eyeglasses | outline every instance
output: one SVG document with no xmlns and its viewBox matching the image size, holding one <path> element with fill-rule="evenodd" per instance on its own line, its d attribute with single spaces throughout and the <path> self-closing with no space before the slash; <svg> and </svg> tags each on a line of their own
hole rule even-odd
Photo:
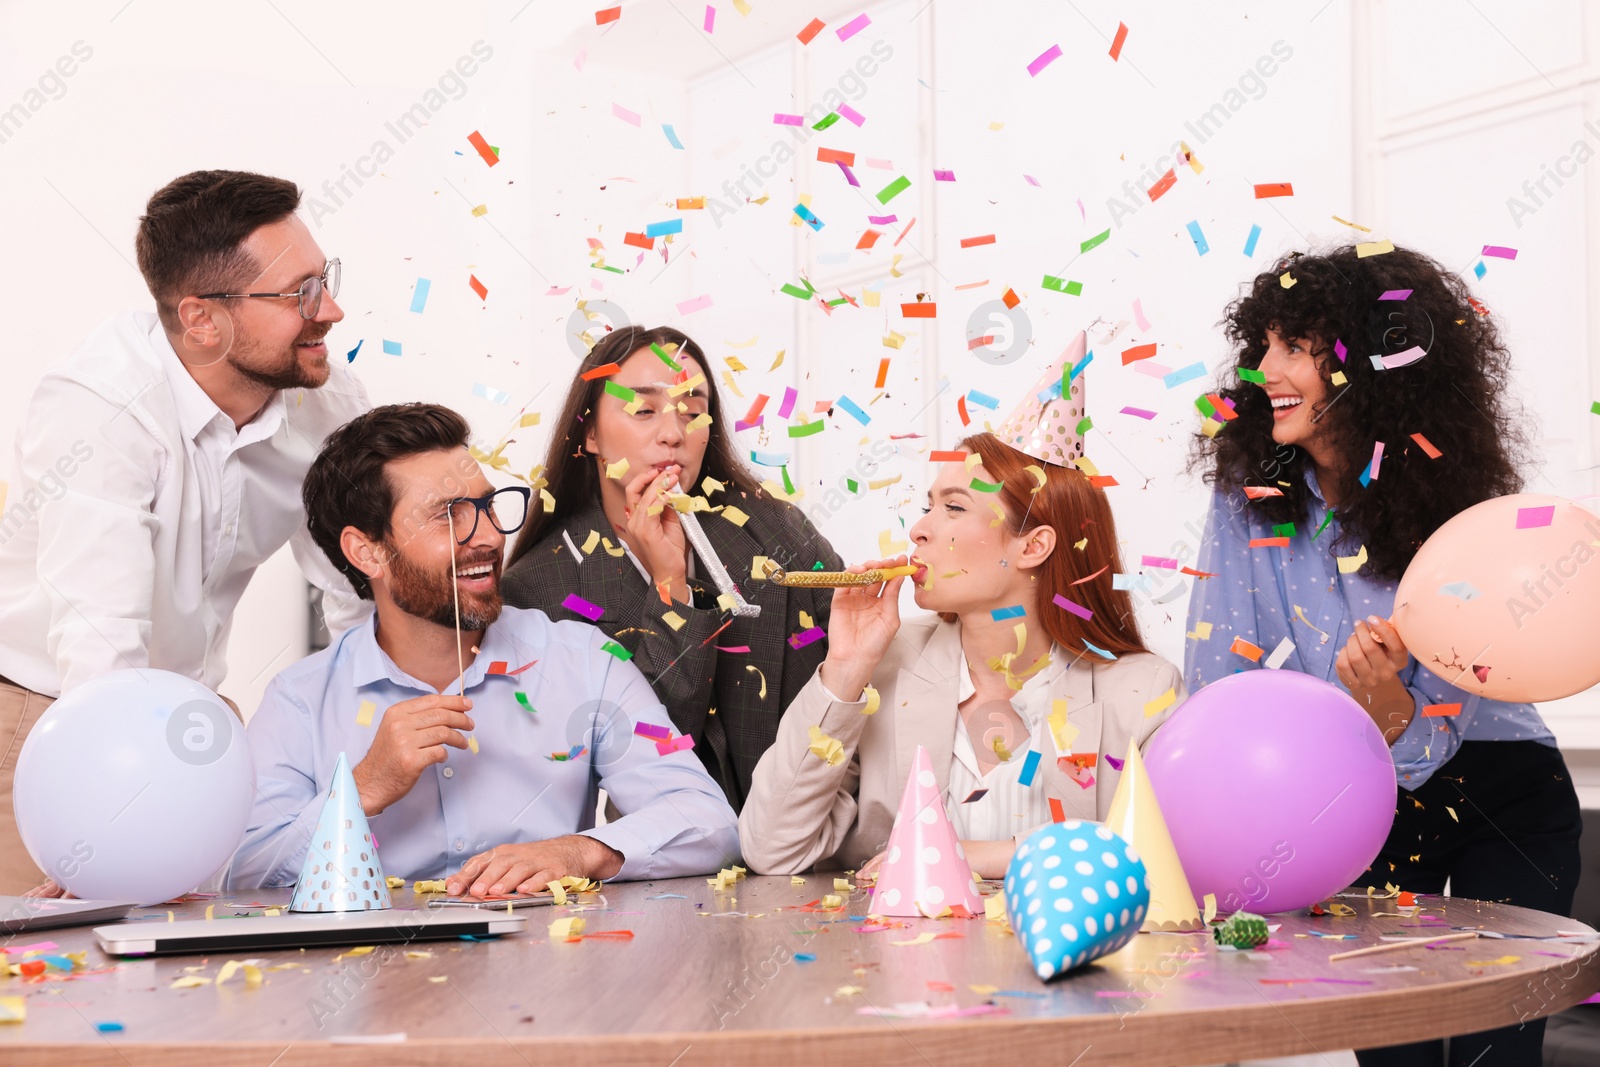
<svg viewBox="0 0 1600 1067">
<path fill-rule="evenodd" d="M 523 526 L 528 515 L 532 492 L 528 487 L 513 486 L 501 489 L 485 496 L 474 498 L 457 498 L 446 502 L 444 511 L 453 527 L 458 545 L 466 545 L 474 536 L 480 516 L 487 515 L 492 526 L 503 535 L 513 534 Z"/>
<path fill-rule="evenodd" d="M 199 299 L 252 298 L 278 298 L 297 297 L 300 317 L 310 321 L 319 313 L 323 292 L 332 297 L 337 297 L 340 285 L 341 267 L 339 258 L 328 260 L 321 276 L 306 279 L 295 291 L 279 293 L 219 293 L 199 294 Z"/>
</svg>

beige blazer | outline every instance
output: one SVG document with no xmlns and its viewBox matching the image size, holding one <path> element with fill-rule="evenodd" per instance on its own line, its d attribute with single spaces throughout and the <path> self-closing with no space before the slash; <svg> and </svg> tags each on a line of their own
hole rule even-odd
<svg viewBox="0 0 1600 1067">
<path fill-rule="evenodd" d="M 959 625 L 932 615 L 905 620 L 872 679 L 882 701 L 875 715 L 862 715 L 866 701 L 838 702 L 829 697 L 816 672 L 783 714 L 776 740 L 757 764 L 739 822 L 745 864 L 760 874 L 794 874 L 810 869 L 855 869 L 886 848 L 918 744 L 928 749 L 939 790 L 947 789 L 958 720 L 958 671 L 963 668 Z M 1104 761 L 1107 754 L 1121 760 L 1136 737 L 1141 746 L 1187 695 L 1178 667 L 1146 652 L 1098 662 L 1079 661 L 1055 680 L 1050 697 L 1067 699 L 1069 721 L 1080 729 L 1073 750 L 1098 753 L 1094 786 L 1084 790 L 1047 759 L 1039 767 L 1049 796 L 1060 801 L 1068 818 L 1104 820 L 1121 774 Z M 833 767 L 810 751 L 811 725 L 841 742 L 846 758 Z M 1178 700 L 1162 712 L 1146 718 L 1144 706 L 1172 688 Z"/>
</svg>

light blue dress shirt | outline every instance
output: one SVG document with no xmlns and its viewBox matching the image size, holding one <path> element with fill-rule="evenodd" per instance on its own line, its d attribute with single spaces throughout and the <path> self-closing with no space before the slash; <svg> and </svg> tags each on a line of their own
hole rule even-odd
<svg viewBox="0 0 1600 1067">
<path fill-rule="evenodd" d="M 503 844 L 531 842 L 581 831 L 624 855 L 619 880 L 710 874 L 738 858 L 737 816 L 691 749 L 660 754 L 653 738 L 635 734 L 636 723 L 670 733 L 669 716 L 639 669 L 601 649 L 608 637 L 596 627 L 575 621 L 553 622 L 541 611 L 507 607 L 483 635 L 479 653 L 463 675 L 478 752 L 446 748 L 448 761 L 427 768 L 407 795 L 369 820 L 386 874 L 414 878 L 442 879 L 474 854 Z M 340 752 L 354 768 L 366 754 L 388 707 L 437 690 L 400 670 L 376 643 L 376 616 L 341 635 L 333 645 L 284 670 L 271 682 L 247 730 L 257 776 L 256 804 L 243 842 L 233 858 L 224 885 L 230 889 L 293 885 L 298 877 Z M 594 827 L 598 788 L 604 787 L 623 817 Z M 356 721 L 366 701 L 374 705 L 368 725 Z"/>
<path fill-rule="evenodd" d="M 1275 536 L 1271 526 L 1241 492 L 1214 492 L 1197 567 L 1217 577 L 1196 580 L 1189 608 L 1184 677 L 1192 693 L 1213 680 L 1264 665 L 1286 637 L 1294 644 L 1281 666 L 1339 685 L 1335 660 L 1352 635 L 1354 621 L 1373 615 L 1387 619 L 1392 612 L 1397 583 L 1366 573 L 1340 574 L 1332 547 L 1340 531 L 1336 517 L 1312 540 L 1329 513 L 1312 470 L 1304 471 L 1310 494 L 1308 528 L 1297 528 L 1288 547 L 1249 547 L 1249 540 Z M 1399 675 L 1415 702 L 1413 719 L 1391 749 L 1400 788 L 1415 790 L 1458 751 L 1462 741 L 1532 740 L 1555 747 L 1555 739 L 1532 704 L 1491 701 L 1447 683 L 1412 657 Z M 1236 637 L 1264 649 L 1260 665 L 1229 650 Z M 1423 705 L 1461 703 L 1459 715 L 1423 717 Z M 1203 621 L 1213 625 L 1209 640 L 1195 639 L 1196 624 Z M 1355 554 L 1355 546 L 1343 546 L 1341 552 Z"/>
</svg>

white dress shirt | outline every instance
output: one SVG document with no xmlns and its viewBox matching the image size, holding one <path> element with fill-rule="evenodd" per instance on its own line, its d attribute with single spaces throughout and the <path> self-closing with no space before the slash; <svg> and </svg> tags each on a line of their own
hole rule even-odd
<svg viewBox="0 0 1600 1067">
<path fill-rule="evenodd" d="M 981 774 L 968 727 L 959 715 L 956 719 L 953 755 L 945 798 L 947 812 L 959 839 L 993 841 L 1027 833 L 1052 820 L 1042 767 L 1036 768 L 1031 785 L 1022 785 L 1020 778 L 1030 752 L 1038 751 L 1041 762 L 1072 753 L 1058 752 L 1047 720 L 1051 712 L 1051 693 L 1055 680 L 1069 669 L 1074 658 L 1052 644 L 1050 664 L 1024 680 L 1023 686 L 1009 701 L 1029 731 L 1026 743 L 1012 749 L 1012 758 Z M 959 672 L 958 703 L 964 703 L 975 694 L 969 664 Z M 970 804 L 962 802 L 979 788 L 988 792 Z"/>
<path fill-rule="evenodd" d="M 154 314 L 127 312 L 102 325 L 75 354 L 49 369 L 35 391 L 17 436 L 10 488 L 0 519 L 0 676 L 52 697 L 114 669 L 151 667 L 174 671 L 216 690 L 226 674 L 225 656 L 234 608 L 258 565 L 289 541 L 304 573 L 323 593 L 329 631 L 344 630 L 371 611 L 309 538 L 300 496 L 303 477 L 328 433 L 369 407 L 364 390 L 337 359 L 323 388 L 276 394 L 250 423 L 237 430 L 180 362 Z"/>
<path fill-rule="evenodd" d="M 387 876 L 443 879 L 475 854 L 495 847 L 582 832 L 623 853 L 620 880 L 708 874 L 736 861 L 739 845 L 737 819 L 719 787 L 689 748 L 661 752 L 652 736 L 673 733 L 666 711 L 640 669 L 605 650 L 611 643 L 603 630 L 583 622 L 550 620 L 542 611 L 507 608 L 484 632 L 479 652 L 462 677 L 471 702 L 476 750 L 446 749 L 447 761 L 427 768 L 405 796 L 368 820 Z M 257 782 L 255 810 L 223 884 L 229 890 L 295 884 L 341 752 L 353 768 L 364 759 L 390 706 L 437 690 L 402 671 L 376 642 L 376 617 L 342 635 L 333 645 L 284 670 L 271 683 L 248 729 Z M 594 826 L 597 797 L 602 786 L 623 815 L 603 826 Z"/>
</svg>

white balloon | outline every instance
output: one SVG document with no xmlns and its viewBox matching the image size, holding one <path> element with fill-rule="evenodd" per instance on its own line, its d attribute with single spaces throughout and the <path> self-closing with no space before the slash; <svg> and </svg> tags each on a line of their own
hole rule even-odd
<svg viewBox="0 0 1600 1067">
<path fill-rule="evenodd" d="M 134 900 L 148 907 L 192 891 L 227 863 L 244 835 L 254 801 L 255 775 L 243 724 L 219 697 L 194 680 L 163 670 L 117 671 L 74 688 L 47 709 L 24 743 L 15 772 L 13 798 L 19 832 L 32 859 L 47 875 L 78 898 Z"/>
</svg>

